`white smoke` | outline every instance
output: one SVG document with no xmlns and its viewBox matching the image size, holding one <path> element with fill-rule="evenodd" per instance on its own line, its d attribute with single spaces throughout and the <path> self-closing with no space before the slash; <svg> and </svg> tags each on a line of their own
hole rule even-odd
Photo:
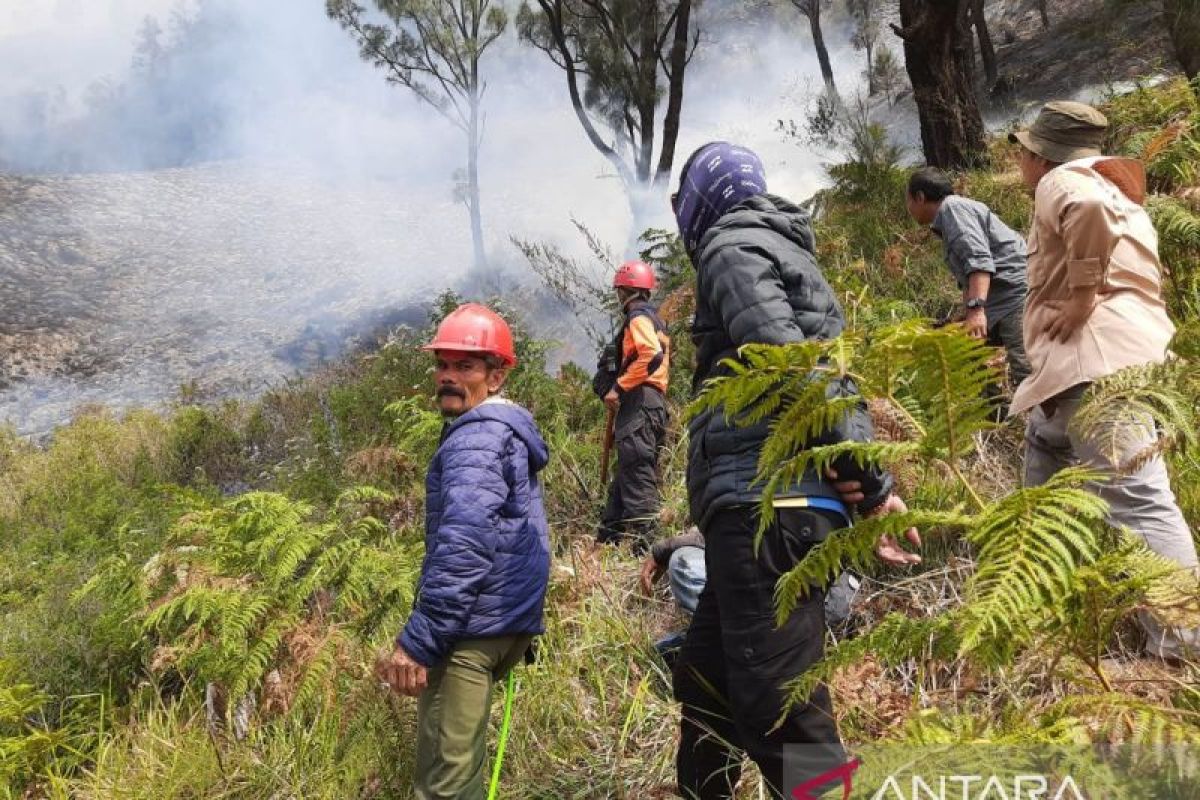
<svg viewBox="0 0 1200 800">
<path fill-rule="evenodd" d="M 45 178 L 60 196 L 80 198 L 78 208 L 61 208 L 62 225 L 48 226 L 41 212 L 0 205 L 0 271 L 21 261 L 18 231 L 33 227 L 52 240 L 66 230 L 97 274 L 106 274 L 112 297 L 89 339 L 129 342 L 125 352 L 147 353 L 139 362 L 91 379 L 57 375 L 53 409 L 42 408 L 39 425 L 62 418 L 73 401 L 157 402 L 169 398 L 183 381 L 200 379 L 222 358 L 244 364 L 259 385 L 291 367 L 274 355 L 282 344 L 314 325 L 426 297 L 440 286 L 463 285 L 471 260 L 466 211 L 453 201 L 453 173 L 466 163 L 463 138 L 430 108 L 360 59 L 352 39 L 325 15 L 323 0 L 49 0 L 31 4 L 0 0 L 0 161 L 12 172 L 74 164 L 126 174 Z M 519 275 L 526 270 L 508 237 L 553 242 L 572 254 L 584 249 L 570 219 L 579 219 L 619 254 L 632 239 L 629 205 L 610 164 L 589 145 L 568 102 L 564 75 L 540 53 L 519 45 L 512 30 L 485 56 L 487 125 L 481 165 L 483 220 L 492 263 Z M 739 4 L 709 0 L 700 7 L 705 38 L 688 75 L 676 171 L 694 147 L 716 138 L 734 140 L 761 153 L 772 191 L 800 200 L 821 187 L 825 156 L 783 139 L 776 121 L 800 116 L 821 81 L 806 22 L 785 3 L 769 18 L 738 13 Z M 203 8 L 218 24 L 170 81 L 169 109 L 204 110 L 186 125 L 164 126 L 160 104 L 144 103 L 116 136 L 101 136 L 94 112 L 96 87 L 129 84 L 135 42 L 148 14 L 159 22 L 164 44 Z M 843 93 L 858 86 L 862 57 L 848 46 L 849 32 L 834 17 L 825 32 Z M 45 394 L 34 382 L 0 396 L 0 412 L 22 427 Z M 149 280 L 160 301 L 181 307 L 154 310 L 155 339 L 144 333 L 149 318 L 121 311 L 146 306 L 123 292 L 144 291 Z M 156 340 L 195 351 L 150 370 Z M 72 152 L 55 163 L 46 148 L 58 133 Z M 191 152 L 192 156 L 159 175 L 164 153 Z M 127 371 L 137 367 L 139 392 L 122 396 Z M 32 106 L 48 135 L 26 136 Z M 664 192 L 655 226 L 672 226 Z M 203 338 L 182 326 L 205 318 Z M 290 282 L 254 277 L 292 275 Z"/>
</svg>

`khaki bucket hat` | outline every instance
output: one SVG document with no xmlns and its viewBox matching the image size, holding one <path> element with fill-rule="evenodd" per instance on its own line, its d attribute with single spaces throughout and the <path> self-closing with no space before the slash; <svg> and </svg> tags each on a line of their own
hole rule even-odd
<svg viewBox="0 0 1200 800">
<path fill-rule="evenodd" d="M 1029 129 L 1009 134 L 1009 141 L 1020 144 L 1037 155 L 1055 163 L 1065 163 L 1074 160 L 1102 155 L 1101 146 L 1108 124 L 1106 117 L 1091 105 L 1072 101 L 1055 101 L 1045 105 Z"/>
</svg>

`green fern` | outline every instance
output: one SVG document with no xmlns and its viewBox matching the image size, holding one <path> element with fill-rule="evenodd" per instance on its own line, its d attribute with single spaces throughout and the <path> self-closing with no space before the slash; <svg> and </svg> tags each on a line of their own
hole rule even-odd
<svg viewBox="0 0 1200 800">
<path fill-rule="evenodd" d="M 1165 269 L 1164 283 L 1169 309 L 1175 319 L 1196 319 L 1200 312 L 1200 216 L 1195 209 L 1172 197 L 1150 196 L 1147 206 L 1159 234 L 1159 254 Z"/>
<path fill-rule="evenodd" d="M 362 511 L 369 507 L 387 507 L 395 498 L 374 488 L 360 487 L 342 494 L 337 503 L 341 519 L 318 521 L 311 506 L 274 493 L 250 493 L 219 507 L 186 515 L 176 526 L 170 549 L 158 559 L 153 570 L 142 570 L 150 599 L 142 620 L 143 629 L 174 654 L 173 667 L 206 682 L 216 682 L 234 699 L 258 690 L 273 670 L 291 676 L 287 683 L 297 688 L 290 702 L 303 704 L 328 695 L 342 657 L 362 651 L 386 623 L 393 625 L 409 606 L 419 559 L 407 548 L 396 548 L 387 526 Z"/>
<path fill-rule="evenodd" d="M 1078 568 L 1096 561 L 1100 548 L 1095 528 L 1107 511 L 1107 503 L 1083 487 L 1098 476 L 1079 467 L 1060 471 L 1042 486 L 1021 489 L 991 505 L 974 522 L 966 535 L 977 551 L 977 569 L 966 586 L 961 633 L 960 655 L 985 647 L 988 640 L 1009 646 L 1028 637 L 1028 623 L 1043 609 L 1059 606 L 1075 586 L 1073 576 Z"/>
<path fill-rule="evenodd" d="M 710 380 L 688 413 L 721 413 L 734 424 L 748 426 L 770 419 L 769 433 L 760 454 L 756 481 L 764 488 L 760 513 L 760 535 L 770 525 L 775 497 L 810 471 L 820 474 L 840 458 L 851 458 L 861 465 L 892 465 L 913 457 L 943 462 L 953 473 L 974 447 L 974 435 L 993 426 L 990 407 L 982 391 L 996 376 L 988 364 L 994 351 L 958 328 L 932 329 L 920 321 L 907 321 L 878 329 L 869 339 L 853 330 L 832 341 L 809 341 L 781 346 L 749 345 L 740 349 L 738 358 L 723 362 L 730 374 Z M 820 438 L 863 401 L 844 389 L 847 379 L 859 385 L 865 394 L 885 400 L 913 434 L 912 442 L 844 442 L 822 446 Z"/>
<path fill-rule="evenodd" d="M 941 528 L 948 529 L 965 528 L 972 524 L 974 517 L 955 511 L 946 512 L 911 510 L 905 513 L 874 517 L 862 520 L 851 528 L 835 531 L 824 541 L 814 546 L 798 564 L 782 576 L 776 585 L 775 594 L 777 624 L 782 625 L 793 613 L 800 599 L 806 596 L 813 586 L 826 586 L 848 567 L 863 573 L 873 568 L 877 562 L 875 551 L 881 536 L 888 535 L 900 539 L 905 531 L 912 526 L 921 529 Z"/>
<path fill-rule="evenodd" d="M 1056 677 L 1069 677 L 1069 666 L 1084 663 L 1095 678 L 1077 677 L 1075 683 L 1109 688 L 1101 663 L 1106 643 L 1120 621 L 1147 607 L 1175 620 L 1195 612 L 1195 588 L 1180 571 L 1149 553 L 1139 541 L 1112 537 L 1103 522 L 1108 506 L 1092 491 L 1099 473 L 1078 468 L 1061 471 L 1045 484 L 987 501 L 974 490 L 964 471 L 981 432 L 993 427 L 983 389 L 997 377 L 990 365 L 992 350 L 955 327 L 935 330 L 911 321 L 874 330 L 869 337 L 853 331 L 834 341 L 742 348 L 738 359 L 725 362 L 729 373 L 708 383 L 690 413 L 722 413 L 735 425 L 753 425 L 769 420 L 769 434 L 760 457 L 757 480 L 763 491 L 759 534 L 769 525 L 775 497 L 803 477 L 851 458 L 860 465 L 908 465 L 953 480 L 969 504 L 940 511 L 921 510 L 860 520 L 851 528 L 834 532 L 778 581 L 775 592 L 777 622 L 788 619 L 813 586 L 827 585 L 842 569 L 874 570 L 877 544 L 883 535 L 898 537 L 909 527 L 963 535 L 975 554 L 975 571 L 964 588 L 961 605 L 926 620 L 892 613 L 871 630 L 830 650 L 825 659 L 788 685 L 791 702 L 805 702 L 813 690 L 840 669 L 870 657 L 889 669 L 915 660 L 968 661 L 987 672 L 1011 667 L 1026 648 L 1039 647 Z M 1159 420 L 1174 445 L 1193 446 L 1194 407 L 1183 399 L 1195 376 L 1181 361 L 1159 371 L 1134 371 L 1097 385 L 1079 417 L 1083 423 L 1102 424 L 1118 403 Z M 902 441 L 824 443 L 820 437 L 861 400 L 840 390 L 846 380 L 854 381 L 906 434 Z M 1079 733 L 1076 723 L 1047 721 L 1049 728 Z"/>
<path fill-rule="evenodd" d="M 852 639 L 843 642 L 826 654 L 825 658 L 785 685 L 789 704 L 806 704 L 818 686 L 829 681 L 839 670 L 858 664 L 869 658 L 877 660 L 882 666 L 891 667 L 926 656 L 950 660 L 959 647 L 952 617 L 946 616 L 918 619 L 891 612 L 870 630 Z"/>
<path fill-rule="evenodd" d="M 1095 729 L 1099 729 L 1103 741 L 1110 743 L 1155 748 L 1168 744 L 1200 744 L 1200 713 L 1191 710 L 1155 704 L 1126 693 L 1114 692 L 1065 697 L 1040 714 L 1043 720 L 1070 718 L 1085 720 Z"/>
<path fill-rule="evenodd" d="M 1173 359 L 1161 364 L 1147 364 L 1130 367 L 1103 378 L 1092 384 L 1072 422 L 1073 431 L 1083 438 L 1096 443 L 1112 468 L 1124 472 L 1136 471 L 1148 460 L 1170 449 L 1183 451 L 1194 450 L 1200 442 L 1195 394 L 1192 390 L 1198 365 Z M 1159 432 L 1157 443 L 1145 446 L 1148 435 L 1155 427 Z"/>
</svg>

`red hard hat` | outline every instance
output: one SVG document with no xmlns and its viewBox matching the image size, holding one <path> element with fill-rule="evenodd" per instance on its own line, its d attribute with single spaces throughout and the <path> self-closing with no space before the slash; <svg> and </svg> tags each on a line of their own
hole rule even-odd
<svg viewBox="0 0 1200 800">
<path fill-rule="evenodd" d="M 613 280 L 613 286 L 640 289 L 651 291 L 656 287 L 656 278 L 653 268 L 641 261 L 634 260 L 623 263 L 617 270 Z"/>
<path fill-rule="evenodd" d="M 467 303 L 459 307 L 444 318 L 437 330 L 433 341 L 422 348 L 428 351 L 440 350 L 494 355 L 502 359 L 510 367 L 516 365 L 516 358 L 511 330 L 503 318 L 487 307 L 474 303 Z"/>
</svg>

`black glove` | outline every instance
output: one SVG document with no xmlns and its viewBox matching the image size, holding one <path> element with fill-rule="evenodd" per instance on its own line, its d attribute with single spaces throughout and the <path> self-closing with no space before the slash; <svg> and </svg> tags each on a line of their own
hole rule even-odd
<svg viewBox="0 0 1200 800">
<path fill-rule="evenodd" d="M 592 381 L 592 388 L 597 397 L 603 399 L 616 384 L 617 376 L 617 355 L 615 342 L 606 345 L 597 363 L 597 369 Z"/>
</svg>

